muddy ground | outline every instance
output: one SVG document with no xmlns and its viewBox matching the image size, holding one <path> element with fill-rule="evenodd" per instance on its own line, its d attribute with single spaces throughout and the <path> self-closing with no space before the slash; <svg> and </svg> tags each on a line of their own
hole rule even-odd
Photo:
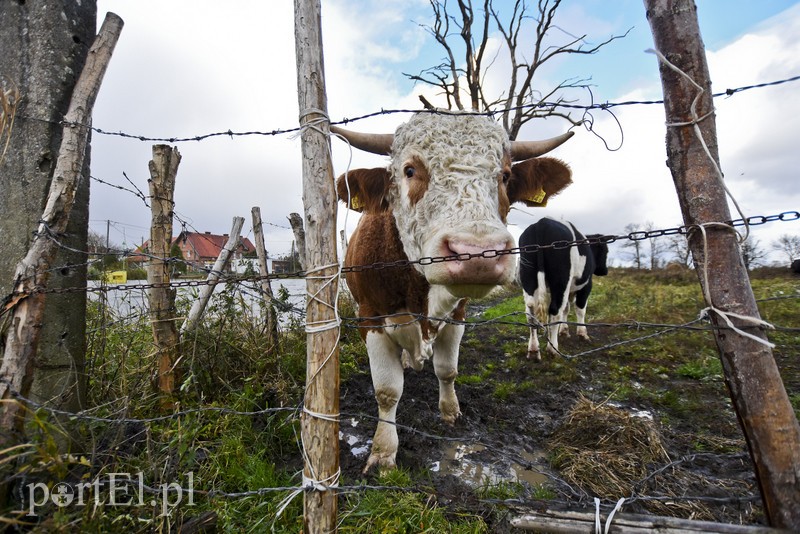
<svg viewBox="0 0 800 534">
<path fill-rule="evenodd" d="M 466 510 L 483 515 L 493 532 L 510 531 L 509 519 L 524 510 L 559 509 L 594 512 L 593 493 L 563 479 L 562 474 L 550 465 L 548 442 L 581 395 L 601 404 L 621 388 L 618 377 L 612 382 L 609 377 L 621 366 L 665 366 L 663 361 L 648 362 L 648 351 L 618 349 L 612 358 L 605 351 L 572 359 L 546 357 L 539 363 L 525 360 L 527 337 L 525 329 L 491 325 L 468 329 L 461 347 L 460 377 L 482 375 L 487 379 L 456 384 L 463 416 L 451 428 L 440 420 L 438 410 L 438 385 L 429 361 L 422 371 L 405 370 L 405 389 L 398 410 L 400 445 L 397 461 L 399 467 L 410 472 L 416 488 L 435 494 L 439 505 L 455 512 Z M 631 486 L 629 494 L 602 494 L 606 514 L 619 497 L 637 497 L 625 504 L 623 512 L 651 514 L 749 524 L 765 523 L 752 465 L 722 377 L 703 380 L 683 378 L 668 370 L 651 376 L 636 376 L 621 385 L 632 392 L 613 404 L 629 412 L 651 417 L 670 461 L 646 467 L 653 476 Z M 357 417 L 343 418 L 342 467 L 346 481 L 375 483 L 375 474 L 362 475 L 375 422 L 377 410 L 366 362 L 362 373 L 353 375 L 342 384 L 341 411 Z M 588 344 L 574 336 L 562 340 L 562 352 L 573 354 L 617 340 L 613 331 L 598 327 L 591 329 L 592 341 Z M 796 353 L 779 348 L 774 352 L 789 391 L 800 392 L 800 373 Z M 512 500 L 499 504 L 475 488 L 500 482 L 516 482 Z M 637 395 L 635 391 L 660 391 L 663 395 Z M 550 490 L 549 494 L 536 491 L 542 485 Z M 477 316 L 481 310 L 472 307 L 470 316 Z M 698 499 L 670 498 L 676 495 Z M 663 469 L 671 461 L 679 463 Z"/>
</svg>

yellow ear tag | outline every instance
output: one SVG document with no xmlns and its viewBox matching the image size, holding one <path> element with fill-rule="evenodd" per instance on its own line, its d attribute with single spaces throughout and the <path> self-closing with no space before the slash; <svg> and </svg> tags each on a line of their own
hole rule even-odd
<svg viewBox="0 0 800 534">
<path fill-rule="evenodd" d="M 542 207 L 546 206 L 546 200 L 545 202 L 546 193 L 541 187 L 538 192 L 531 197 L 525 200 L 533 203 L 538 204 Z"/>
<path fill-rule="evenodd" d="M 355 211 L 359 211 L 363 209 L 364 205 L 356 194 L 350 198 L 350 208 Z"/>
</svg>

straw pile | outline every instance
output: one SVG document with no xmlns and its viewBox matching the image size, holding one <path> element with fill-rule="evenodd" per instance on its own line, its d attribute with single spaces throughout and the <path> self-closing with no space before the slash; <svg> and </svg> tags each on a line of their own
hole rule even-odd
<svg viewBox="0 0 800 534">
<path fill-rule="evenodd" d="M 698 519 L 714 520 L 714 513 L 701 501 L 670 499 L 688 495 L 707 495 L 723 489 L 732 493 L 747 492 L 741 481 L 710 478 L 686 470 L 678 464 L 670 465 L 670 459 L 662 443 L 662 439 L 652 419 L 631 414 L 624 410 L 603 403 L 597 404 L 581 396 L 549 441 L 552 464 L 566 481 L 582 488 L 590 495 L 613 501 L 621 497 L 652 496 L 658 498 L 641 500 L 642 504 L 647 511 L 655 514 Z"/>
</svg>

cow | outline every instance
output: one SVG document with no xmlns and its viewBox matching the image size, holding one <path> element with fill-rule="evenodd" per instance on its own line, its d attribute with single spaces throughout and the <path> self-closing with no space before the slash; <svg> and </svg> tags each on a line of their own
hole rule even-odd
<svg viewBox="0 0 800 534">
<path fill-rule="evenodd" d="M 391 157 L 387 168 L 349 170 L 337 179 L 337 196 L 351 209 L 362 213 L 345 253 L 346 282 L 358 306 L 361 338 L 366 343 L 379 418 L 365 472 L 375 465 L 381 470 L 395 467 L 397 449 L 396 410 L 403 391 L 405 366 L 420 370 L 430 358 L 439 383 L 439 408 L 443 421 L 452 425 L 461 414 L 454 387 L 459 353 L 468 297 L 482 297 L 497 286 L 513 281 L 516 261 L 511 255 L 494 253 L 516 245 L 505 224 L 512 203 L 539 206 L 571 184 L 571 171 L 565 163 L 555 158 L 539 157 L 569 139 L 571 132 L 545 141 L 511 142 L 503 128 L 490 118 L 476 114 L 418 113 L 397 128 L 395 134 L 368 134 L 332 127 L 332 132 L 347 139 L 352 147 Z M 393 263 L 393 267 L 378 269 L 368 268 L 375 263 Z M 346 269 L 357 265 L 367 268 Z"/>
<path fill-rule="evenodd" d="M 792 272 L 796 274 L 800 274 L 800 259 L 795 259 L 797 260 L 793 260 L 791 264 L 791 268 Z"/>
<path fill-rule="evenodd" d="M 558 333 L 569 335 L 567 321 L 570 301 L 574 305 L 577 322 L 577 336 L 589 340 L 585 322 L 587 302 L 592 288 L 592 275 L 603 276 L 608 274 L 606 262 L 608 250 L 607 244 L 601 242 L 574 246 L 548 248 L 547 246 L 560 241 L 569 242 L 586 239 L 571 222 L 564 223 L 545 217 L 528 227 L 519 238 L 520 255 L 519 268 L 519 282 L 522 287 L 526 313 L 531 331 L 526 357 L 541 361 L 537 334 L 539 321 L 550 323 L 547 329 L 548 353 L 558 354 Z M 537 250 L 524 250 L 529 245 L 545 246 Z M 588 237 L 596 238 L 601 236 L 595 234 Z"/>
</svg>

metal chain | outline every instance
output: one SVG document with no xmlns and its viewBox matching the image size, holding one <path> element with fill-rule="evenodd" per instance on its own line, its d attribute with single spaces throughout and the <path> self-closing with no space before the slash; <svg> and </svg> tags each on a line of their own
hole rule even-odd
<svg viewBox="0 0 800 534">
<path fill-rule="evenodd" d="M 551 249 L 563 249 L 581 245 L 608 244 L 623 240 L 637 241 L 675 235 L 685 235 L 700 227 L 698 225 L 685 225 L 664 229 L 631 232 L 627 234 L 590 237 L 570 241 L 562 240 L 546 245 L 529 245 L 498 250 L 491 249 L 476 253 L 466 253 L 447 256 L 431 257 L 424 257 L 414 260 L 399 260 L 391 262 L 379 262 L 363 265 L 346 266 L 341 269 L 342 273 L 401 268 L 417 265 L 422 266 L 451 261 L 464 261 L 481 258 L 489 259 L 505 255 Z M 300 271 L 262 275 L 222 277 L 215 280 L 192 280 L 163 283 L 151 283 L 116 285 L 101 285 L 97 287 L 77 287 L 47 288 L 38 286 L 26 291 L 16 291 L 9 294 L 3 301 L 8 303 L 17 297 L 45 293 L 60 294 L 78 292 L 86 292 L 129 291 L 162 288 L 196 287 L 226 283 L 257 282 L 267 280 L 298 278 L 306 278 L 306 271 Z M 748 225 L 755 226 L 778 221 L 786 222 L 800 220 L 800 211 L 786 211 L 781 213 L 767 216 L 752 216 L 723 223 L 733 227 Z"/>
</svg>

